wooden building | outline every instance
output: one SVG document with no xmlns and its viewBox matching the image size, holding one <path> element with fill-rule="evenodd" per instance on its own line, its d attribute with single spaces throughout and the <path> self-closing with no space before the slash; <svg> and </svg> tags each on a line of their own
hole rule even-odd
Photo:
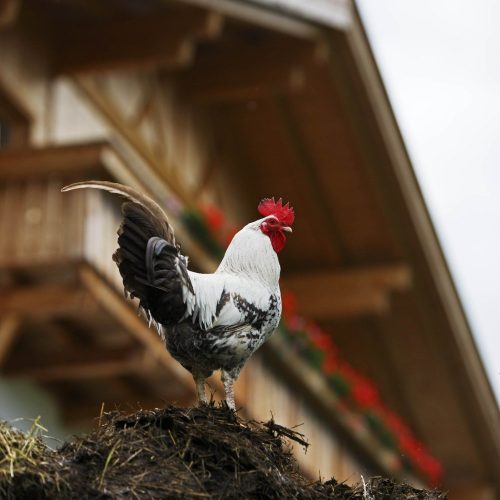
<svg viewBox="0 0 500 500">
<path fill-rule="evenodd" d="M 231 224 L 240 225 L 256 217 L 255 205 L 262 196 L 277 195 L 293 202 L 297 215 L 294 233 L 281 256 L 284 286 L 296 296 L 298 312 L 330 333 L 343 357 L 355 368 L 376 382 L 385 405 L 400 416 L 444 466 L 443 486 L 456 498 L 494 498 L 500 494 L 500 430 L 498 409 L 435 233 L 355 7 L 347 0 L 111 0 L 4 0 L 0 2 L 0 363 L 2 376 L 32 379 L 56 396 L 67 421 L 91 420 L 105 401 L 107 408 L 139 402 L 146 407 L 172 402 L 192 405 L 194 394 L 190 375 L 171 359 L 156 336 L 123 298 L 119 276 L 111 260 L 119 217 L 117 201 L 96 192 L 59 193 L 67 182 L 92 178 L 113 179 L 147 192 L 165 206 L 185 250 L 197 270 L 213 271 L 217 261 L 181 217 L 205 203 L 218 206 Z M 247 415 L 266 420 L 271 412 L 280 423 L 291 426 L 302 422 L 312 445 L 308 453 L 296 452 L 306 472 L 355 482 L 361 473 L 390 474 L 420 483 L 419 476 L 400 467 L 401 458 L 374 438 L 341 404 L 321 377 L 278 334 L 246 367 L 235 391 Z M 214 379 L 213 389 L 220 394 L 220 384 Z"/>
</svg>

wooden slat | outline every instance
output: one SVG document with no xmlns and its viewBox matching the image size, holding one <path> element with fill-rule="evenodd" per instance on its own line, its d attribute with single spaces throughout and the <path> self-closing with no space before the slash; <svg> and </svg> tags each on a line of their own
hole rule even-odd
<svg viewBox="0 0 500 500">
<path fill-rule="evenodd" d="M 152 15 L 107 18 L 91 23 L 83 23 L 73 26 L 64 25 L 54 67 L 57 73 L 86 73 L 107 70 L 140 69 L 155 67 L 178 67 L 190 62 L 194 52 L 194 42 L 198 39 L 208 39 L 218 36 L 221 31 L 223 23 L 222 16 L 216 13 L 190 9 Z"/>
<path fill-rule="evenodd" d="M 407 290 L 411 285 L 411 272 L 405 264 L 387 266 L 371 267 L 341 271 L 328 272 L 306 273 L 285 276 L 283 281 L 287 289 L 296 295 L 298 303 L 298 309 L 300 313 L 308 317 L 325 320 L 338 317 L 353 316 L 368 314 L 382 314 L 388 312 L 390 305 L 390 292 Z"/>
<path fill-rule="evenodd" d="M 72 313 L 76 311 L 82 311 L 82 307 L 85 303 L 85 294 L 83 290 L 79 289 L 75 286 L 62 284 L 44 284 L 40 285 L 9 288 L 0 291 L 0 316 L 9 315 L 37 316 Z"/>
</svg>

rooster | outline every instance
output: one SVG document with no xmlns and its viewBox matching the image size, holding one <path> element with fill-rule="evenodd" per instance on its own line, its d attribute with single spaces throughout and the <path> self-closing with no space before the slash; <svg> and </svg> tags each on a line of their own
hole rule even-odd
<svg viewBox="0 0 500 500">
<path fill-rule="evenodd" d="M 288 205 L 274 199 L 263 199 L 257 208 L 264 217 L 248 224 L 233 237 L 217 270 L 210 275 L 188 271 L 188 258 L 182 255 L 174 237 L 174 231 L 162 209 L 151 199 L 127 186 L 105 181 L 78 182 L 65 187 L 61 191 L 88 188 L 100 189 L 125 197 L 122 207 L 123 220 L 118 231 L 118 248 L 113 256 L 121 274 L 126 295 L 139 299 L 141 308 L 150 323 L 154 323 L 169 352 L 183 366 L 193 374 L 199 402 L 206 403 L 205 379 L 220 368 L 228 407 L 235 409 L 233 385 L 246 361 L 271 335 L 279 323 L 282 308 L 279 284 L 280 268 L 277 253 L 282 250 L 294 220 L 294 209 Z"/>
</svg>

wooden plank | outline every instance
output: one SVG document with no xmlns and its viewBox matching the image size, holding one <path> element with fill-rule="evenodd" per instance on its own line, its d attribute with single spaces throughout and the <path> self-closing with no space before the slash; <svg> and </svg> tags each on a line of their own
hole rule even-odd
<svg viewBox="0 0 500 500">
<path fill-rule="evenodd" d="M 172 12 L 139 16 L 103 18 L 98 21 L 77 24 L 73 26 L 64 25 L 56 54 L 55 67 L 56 73 L 70 74 L 129 69 L 145 69 L 159 66 L 171 68 L 186 65 L 191 61 L 194 53 L 194 42 L 199 39 L 210 39 L 219 35 L 223 25 L 222 16 L 216 13 L 188 9 L 180 10 L 175 8 Z"/>
<path fill-rule="evenodd" d="M 344 290 L 364 288 L 388 288 L 392 290 L 404 291 L 410 287 L 412 280 L 411 272 L 409 268 L 406 264 L 394 264 L 390 265 L 368 266 L 335 271 L 300 274 L 293 276 L 288 275 L 284 278 L 287 286 L 302 287 L 329 287 Z"/>
<path fill-rule="evenodd" d="M 75 144 L 60 146 L 52 146 L 41 148 L 26 148 L 11 150 L 7 149 L 0 152 L 0 181 L 12 181 L 36 178 L 51 175 L 63 175 L 69 173 L 74 176 L 82 175 L 86 172 L 102 169 L 102 156 L 107 144 L 103 142 L 94 142 L 96 143 Z"/>
<path fill-rule="evenodd" d="M 246 2 L 236 2 L 233 0 L 178 0 L 183 3 L 212 9 L 222 13 L 226 16 L 278 32 L 304 39 L 312 39 L 318 36 L 321 29 L 313 24 L 300 19 L 274 12 Z"/>
<path fill-rule="evenodd" d="M 303 89 L 306 82 L 306 74 L 304 69 L 298 65 L 279 64 L 258 67 L 243 65 L 237 68 L 231 67 L 222 73 L 211 72 L 199 78 L 190 74 L 189 79 L 183 79 L 179 84 L 182 94 L 191 102 L 198 105 L 203 104 L 215 104 L 223 102 L 257 100 L 269 97 L 277 93 L 289 94 L 299 92 Z"/>
<path fill-rule="evenodd" d="M 20 318 L 15 315 L 9 315 L 2 319 L 0 323 L 0 369 L 3 366 L 10 352 L 19 331 L 20 322 Z"/>
<path fill-rule="evenodd" d="M 256 99 L 272 96 L 277 93 L 297 93 L 306 85 L 306 66 L 310 65 L 326 63 L 328 55 L 327 46 L 319 41 L 315 42 L 305 42 L 283 37 L 269 36 L 249 46 L 245 39 L 242 44 L 232 39 L 200 52 L 195 65 L 190 69 L 179 74 L 177 81 L 180 92 L 188 99 L 197 104 Z"/>
<path fill-rule="evenodd" d="M 285 285 L 297 298 L 299 312 L 305 316 L 322 320 L 350 316 L 357 316 L 367 314 L 382 314 L 387 313 L 390 307 L 390 293 L 394 291 L 405 291 L 411 286 L 411 273 L 409 268 L 403 264 L 398 265 L 358 268 L 347 270 L 310 273 L 303 273 L 285 276 L 283 280 Z"/>
<path fill-rule="evenodd" d="M 77 361 L 74 360 L 52 365 L 34 366 L 16 366 L 16 370 L 10 370 L 4 375 L 10 377 L 30 379 L 39 382 L 52 382 L 60 380 L 68 381 L 101 378 L 108 378 L 136 373 L 140 373 L 145 363 L 144 357 L 139 355 L 125 357 L 121 359 L 93 360 L 89 354 L 88 359 Z"/>
<path fill-rule="evenodd" d="M 280 13 L 283 15 L 287 15 L 297 18 L 303 19 L 316 24 L 320 24 L 331 28 L 344 29 L 348 27 L 352 21 L 352 6 L 350 0 L 309 0 L 306 2 L 302 2 L 294 0 L 250 0 L 250 2 Z"/>
<path fill-rule="evenodd" d="M 82 307 L 85 305 L 85 291 L 73 285 L 61 284 L 52 284 L 47 284 L 8 288 L 0 291 L 0 316 L 12 315 L 35 316 L 44 315 L 65 314 L 78 312 L 83 313 Z"/>
</svg>

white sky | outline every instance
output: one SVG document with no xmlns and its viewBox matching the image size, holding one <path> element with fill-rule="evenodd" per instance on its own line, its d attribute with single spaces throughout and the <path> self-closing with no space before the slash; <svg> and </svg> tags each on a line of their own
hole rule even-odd
<svg viewBox="0 0 500 500">
<path fill-rule="evenodd" d="M 500 400 L 500 0 L 476 0 L 472 2 L 458 2 L 454 0 L 357 0 L 358 5 L 419 180 L 436 227 L 498 400 Z"/>
</svg>

